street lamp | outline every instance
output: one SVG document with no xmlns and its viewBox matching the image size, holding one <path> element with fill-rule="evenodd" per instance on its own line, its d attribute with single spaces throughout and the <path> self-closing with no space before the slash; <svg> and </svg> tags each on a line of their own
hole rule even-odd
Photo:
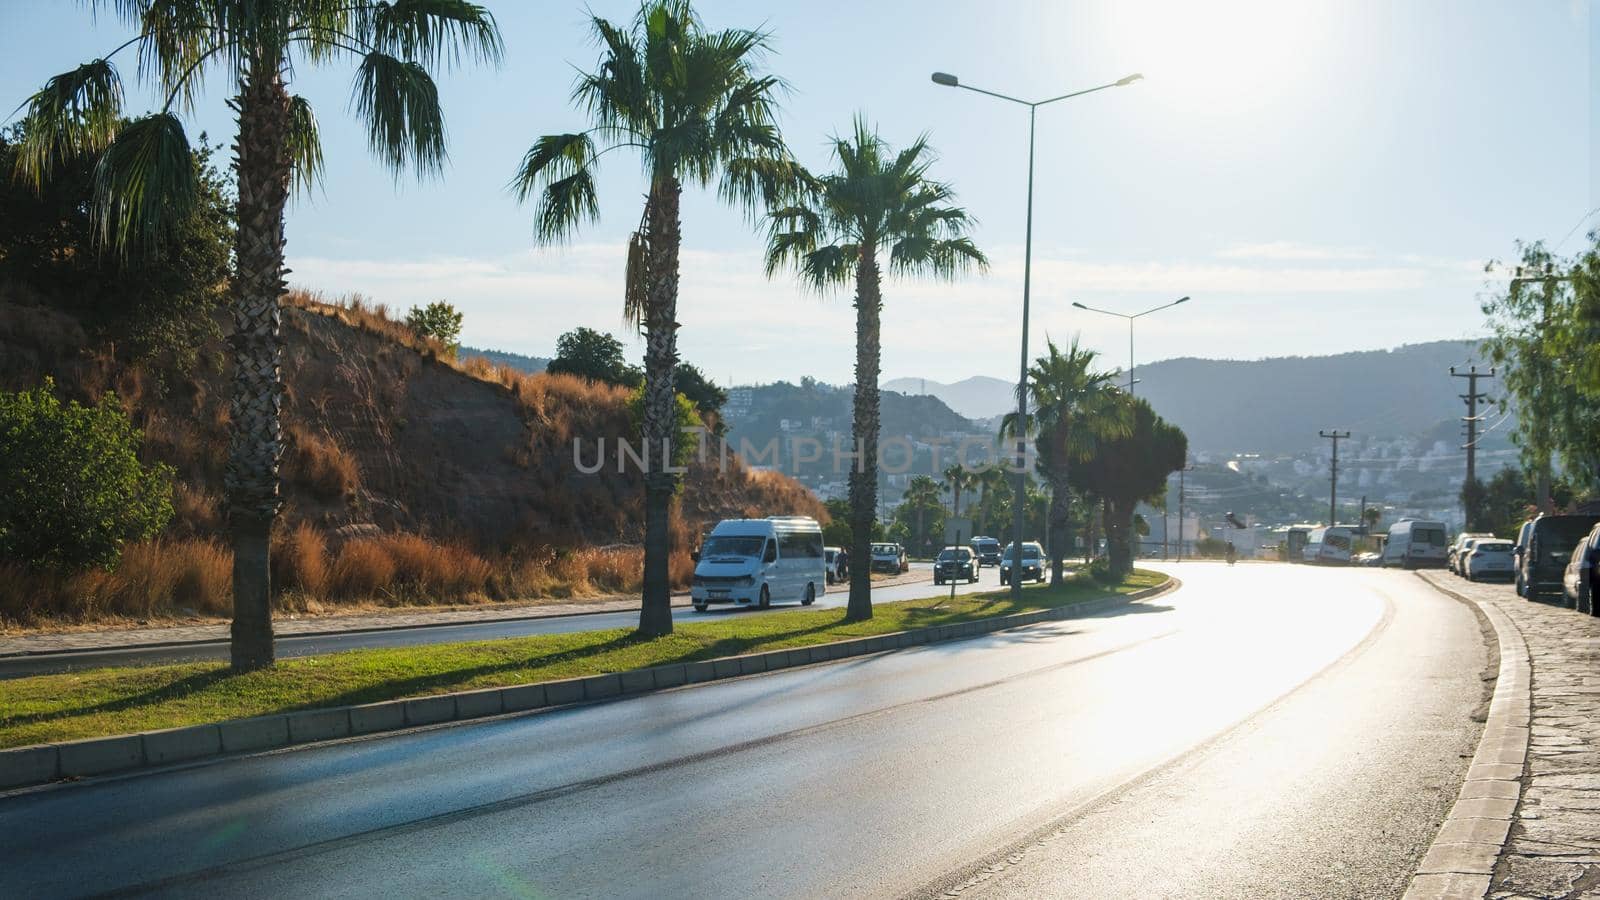
<svg viewBox="0 0 1600 900">
<path fill-rule="evenodd" d="M 1019 430 L 1016 454 L 1016 481 L 1013 546 L 1017 557 L 1012 567 L 1012 597 L 1020 601 L 1022 596 L 1021 563 L 1021 546 L 1024 526 L 1027 413 L 1026 392 L 1028 361 L 1028 336 L 1031 271 L 1031 248 L 1035 128 L 1037 107 L 1114 87 L 1126 86 L 1144 78 L 1141 74 L 1131 74 L 1114 82 L 1033 102 L 962 84 L 955 75 L 936 71 L 931 77 L 934 83 L 943 86 L 964 89 L 1029 107 L 1028 173 L 1023 300 L 1021 322 L 1021 358 L 1017 397 Z"/>
<path fill-rule="evenodd" d="M 1143 316 L 1187 302 L 1191 297 L 1185 296 L 1177 300 L 1151 308 L 1137 314 L 1127 314 L 1088 306 L 1079 302 L 1073 302 L 1072 306 L 1083 310 L 1105 314 L 1126 319 L 1129 325 L 1129 346 L 1128 391 L 1131 396 L 1134 392 L 1132 387 L 1139 381 L 1133 377 L 1134 365 L 1133 339 L 1134 333 L 1134 320 Z"/>
</svg>

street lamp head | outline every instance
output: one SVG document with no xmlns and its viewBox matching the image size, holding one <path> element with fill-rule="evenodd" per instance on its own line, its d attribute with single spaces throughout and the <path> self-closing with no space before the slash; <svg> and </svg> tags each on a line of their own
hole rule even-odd
<svg viewBox="0 0 1600 900">
<path fill-rule="evenodd" d="M 932 81 L 940 85 L 954 87 L 959 86 L 959 81 L 956 75 L 942 72 L 934 72 L 931 77 Z"/>
<path fill-rule="evenodd" d="M 1134 73 L 1118 80 L 1115 83 L 1116 86 L 1126 86 L 1143 79 L 1143 75 L 1139 73 Z"/>
<path fill-rule="evenodd" d="M 1173 305 L 1181 304 L 1189 301 L 1190 297 L 1186 295 L 1175 301 Z"/>
<path fill-rule="evenodd" d="M 1071 305 L 1074 307 L 1087 310 L 1089 308 L 1080 302 L 1074 301 Z"/>
</svg>

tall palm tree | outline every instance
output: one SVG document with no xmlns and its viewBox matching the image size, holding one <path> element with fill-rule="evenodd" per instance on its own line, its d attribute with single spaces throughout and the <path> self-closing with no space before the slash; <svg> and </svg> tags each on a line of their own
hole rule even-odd
<svg viewBox="0 0 1600 900">
<path fill-rule="evenodd" d="M 804 282 L 822 291 L 854 282 L 857 324 L 853 430 L 857 460 L 849 479 L 854 558 L 867 559 L 877 497 L 882 293 L 881 255 L 887 253 L 890 274 L 953 278 L 972 267 L 987 268 L 987 260 L 966 235 L 972 222 L 964 209 L 948 205 L 955 195 L 949 186 L 927 176 L 933 155 L 923 137 L 897 153 L 859 116 L 851 136 L 832 140 L 835 172 L 819 176 L 804 174 L 796 202 L 771 214 L 767 267 L 769 276 L 785 266 L 795 267 Z M 872 617 L 869 573 L 862 567 L 852 570 L 846 620 L 863 620 Z"/>
<path fill-rule="evenodd" d="M 671 506 L 679 481 L 670 464 L 674 435 L 677 309 L 681 237 L 680 200 L 684 182 L 705 187 L 717 180 L 721 196 L 754 214 L 795 173 L 774 118 L 780 81 L 758 71 L 769 42 L 765 33 L 751 30 L 707 30 L 687 0 L 649 0 L 626 28 L 594 16 L 590 23 L 602 54 L 596 71 L 579 75 L 572 98 L 591 118 L 587 131 L 540 136 L 525 156 L 512 183 L 519 201 L 535 199 L 535 238 L 543 244 L 567 240 L 581 224 L 599 219 L 594 176 L 600 156 L 624 148 L 638 153 L 648 181 L 640 225 L 630 238 L 625 273 L 624 318 L 643 332 L 646 342 L 642 437 L 650 464 L 645 475 L 645 557 L 639 635 L 654 637 L 672 633 L 669 571 Z"/>
<path fill-rule="evenodd" d="M 959 518 L 962 492 L 970 488 L 975 482 L 975 473 L 969 470 L 959 459 L 945 468 L 941 473 L 948 489 L 952 494 L 952 517 Z"/>
<path fill-rule="evenodd" d="M 975 484 L 979 491 L 978 514 L 974 528 L 986 534 L 991 517 L 991 494 L 1004 480 L 1006 476 L 1004 470 L 994 465 L 987 465 L 973 473 Z"/>
<path fill-rule="evenodd" d="M 357 64 L 352 99 L 374 152 L 392 170 L 437 173 L 446 159 L 442 112 L 429 67 L 458 63 L 462 54 L 497 63 L 503 50 L 493 18 L 484 8 L 462 0 L 95 0 L 93 7 L 112 7 L 137 33 L 113 52 L 51 79 L 29 99 L 17 175 L 38 185 L 65 159 L 97 153 L 94 210 L 104 241 L 128 253 L 152 249 L 196 201 L 197 188 L 189 144 L 177 113 L 189 111 L 208 73 L 221 77 L 238 118 L 234 165 L 237 177 L 237 225 L 232 293 L 234 369 L 231 392 L 231 436 L 225 480 L 234 551 L 232 665 L 239 672 L 273 664 L 269 555 L 270 529 L 280 507 L 278 468 L 282 452 L 280 303 L 284 288 L 284 210 L 291 185 L 310 186 L 318 177 L 323 157 L 311 103 L 288 92 L 296 57 L 316 66 L 353 59 Z M 161 111 L 125 122 L 122 83 L 111 57 L 136 47 L 141 70 L 157 80 L 167 99 Z"/>
<path fill-rule="evenodd" d="M 1092 370 L 1098 353 L 1081 347 L 1075 337 L 1064 354 L 1053 341 L 1047 341 L 1047 351 L 1029 370 L 1028 387 L 1034 411 L 1026 427 L 1037 435 L 1037 468 L 1052 488 L 1048 524 L 1052 545 L 1047 549 L 1052 565 L 1052 584 L 1062 583 L 1065 548 L 1069 534 L 1071 495 L 1068 476 L 1071 463 L 1085 458 L 1094 448 L 1097 437 L 1118 437 L 1127 432 L 1129 414 L 1117 388 L 1115 373 Z M 1018 425 L 1015 412 L 1002 420 L 1002 436 L 1018 437 Z"/>
</svg>

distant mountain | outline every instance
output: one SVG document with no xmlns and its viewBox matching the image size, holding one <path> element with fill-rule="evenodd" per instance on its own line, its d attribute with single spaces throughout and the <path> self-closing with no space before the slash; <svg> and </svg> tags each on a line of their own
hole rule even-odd
<svg viewBox="0 0 1600 900">
<path fill-rule="evenodd" d="M 1292 454 L 1318 444 L 1318 429 L 1352 430 L 1359 436 L 1453 438 L 1465 409 L 1458 395 L 1466 387 L 1461 380 L 1449 378 L 1448 368 L 1479 359 L 1474 341 L 1439 341 L 1383 350 L 1313 357 L 1284 357 L 1250 361 L 1180 358 L 1138 365 L 1136 391 L 1164 417 L 1185 429 L 1193 452 Z M 964 414 L 974 418 L 1000 414 L 1013 404 L 1013 386 L 995 378 L 977 377 L 947 385 L 928 380 L 925 390 Z M 921 394 L 922 379 L 898 378 L 883 387 Z M 1494 380 L 1485 384 L 1491 396 L 1501 396 Z M 1497 444 L 1511 431 L 1503 426 L 1494 437 Z"/>
<path fill-rule="evenodd" d="M 532 374 L 544 372 L 550 360 L 547 358 L 530 356 L 503 351 L 481 349 L 463 346 L 459 351 L 459 357 L 463 359 L 470 357 L 483 357 L 494 363 Z"/>
<path fill-rule="evenodd" d="M 1015 383 L 987 376 L 974 376 L 951 384 L 916 378 L 898 378 L 880 384 L 882 389 L 899 392 L 911 396 L 927 394 L 938 398 L 953 410 L 965 417 L 973 419 L 984 419 L 995 416 L 1015 407 Z"/>
</svg>

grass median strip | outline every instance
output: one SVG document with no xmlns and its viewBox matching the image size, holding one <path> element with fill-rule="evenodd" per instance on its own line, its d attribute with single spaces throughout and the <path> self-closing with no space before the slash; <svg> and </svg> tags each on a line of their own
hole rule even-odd
<svg viewBox="0 0 1600 900">
<path fill-rule="evenodd" d="M 560 679 L 810 645 L 1068 605 L 1157 586 L 1168 576 L 1141 570 L 1113 589 L 1082 579 L 1057 588 L 1030 586 L 1019 605 L 1004 590 L 949 598 L 945 596 L 875 605 L 873 620 L 846 624 L 843 609 L 798 609 L 761 615 L 726 614 L 679 625 L 673 635 L 655 640 L 638 640 L 628 628 L 399 648 L 362 650 L 280 661 L 273 669 L 236 676 L 222 662 L 111 668 L 0 681 L 0 748 L 175 727 L 283 712 Z"/>
</svg>

